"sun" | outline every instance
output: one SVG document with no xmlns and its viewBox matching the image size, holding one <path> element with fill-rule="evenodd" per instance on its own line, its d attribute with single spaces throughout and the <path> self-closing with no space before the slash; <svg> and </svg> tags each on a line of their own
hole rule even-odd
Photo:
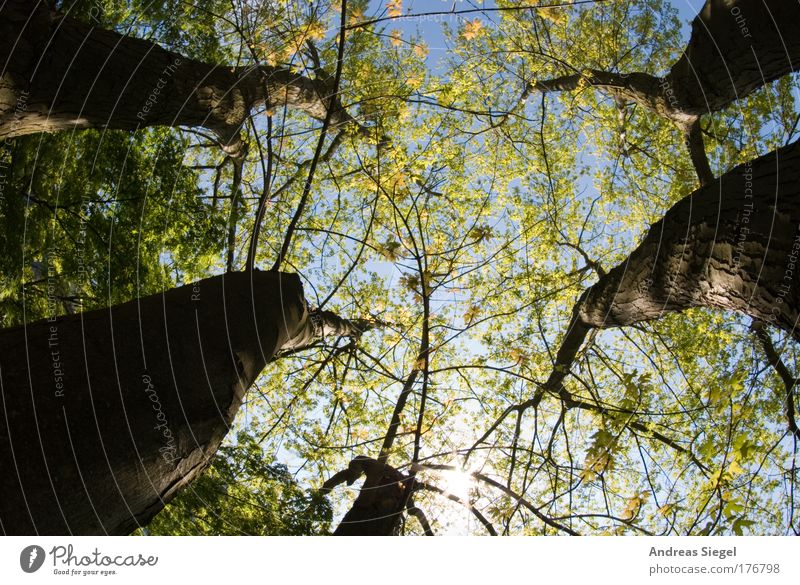
<svg viewBox="0 0 800 585">
<path fill-rule="evenodd" d="M 447 494 L 455 496 L 464 502 L 469 502 L 470 491 L 473 485 L 473 478 L 469 473 L 459 468 L 455 468 L 441 471 L 441 478 L 443 482 L 443 488 Z"/>
</svg>

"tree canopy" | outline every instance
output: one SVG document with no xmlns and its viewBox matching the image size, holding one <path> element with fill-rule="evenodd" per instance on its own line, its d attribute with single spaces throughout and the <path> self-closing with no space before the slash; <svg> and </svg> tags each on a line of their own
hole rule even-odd
<svg viewBox="0 0 800 585">
<path fill-rule="evenodd" d="M 725 46 L 715 55 L 701 35 L 754 35 L 753 54 L 796 53 L 795 38 L 777 50 L 765 38 L 781 38 L 780 24 L 765 24 L 761 1 L 694 2 L 600 0 L 430 3 L 420 1 L 64 0 L 51 3 L 51 30 L 73 22 L 139 39 L 186 59 L 175 71 L 156 73 L 177 96 L 187 70 L 209 63 L 218 94 L 204 119 L 163 114 L 151 124 L 96 123 L 50 96 L 68 121 L 48 134 L 9 129 L 0 145 L 0 323 L 8 328 L 50 316 L 104 308 L 229 271 L 274 270 L 299 273 L 311 306 L 372 324 L 359 336 L 333 328 L 313 344 L 281 352 L 256 379 L 211 466 L 141 531 L 153 534 L 325 534 L 359 524 L 386 507 L 397 521 L 374 529 L 407 534 L 798 534 L 797 331 L 798 204 L 792 203 L 800 108 L 797 76 L 784 63 L 755 81 L 736 76 L 751 66 Z M 730 86 L 697 106 L 685 61 L 715 69 L 722 60 Z M 34 115 L 22 92 L 0 122 Z M 155 87 L 113 88 L 146 104 Z M 239 90 L 260 95 L 227 110 Z M 194 108 L 191 91 L 178 112 Z"/>
</svg>

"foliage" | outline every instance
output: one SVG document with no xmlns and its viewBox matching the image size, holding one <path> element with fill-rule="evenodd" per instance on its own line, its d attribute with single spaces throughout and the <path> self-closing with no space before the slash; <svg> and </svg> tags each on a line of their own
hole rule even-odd
<svg viewBox="0 0 800 585">
<path fill-rule="evenodd" d="M 324 496 L 302 489 L 284 464 L 270 462 L 253 436 L 243 432 L 237 435 L 235 443 L 221 448 L 206 471 L 184 492 L 178 495 L 167 508 L 157 515 L 147 527 L 147 534 L 154 535 L 322 535 L 328 533 L 331 519 L 331 508 Z"/>
<path fill-rule="evenodd" d="M 284 267 L 302 274 L 310 302 L 345 315 L 377 318 L 387 324 L 358 340 L 333 339 L 269 365 L 249 394 L 236 425 L 249 432 L 229 441 L 206 474 L 158 516 L 148 530 L 154 534 L 321 534 L 331 527 L 329 504 L 299 486 L 318 487 L 357 455 L 377 457 L 401 394 L 408 396 L 388 462 L 407 473 L 412 463 L 452 464 L 493 478 L 549 518 L 584 534 L 786 534 L 796 530 L 797 443 L 785 427 L 785 389 L 742 316 L 697 309 L 636 327 L 599 332 L 586 342 L 569 372 L 564 393 L 547 393 L 533 410 L 501 414 L 534 395 L 550 375 L 576 300 L 602 270 L 618 264 L 671 205 L 696 188 L 696 177 L 675 126 L 637 104 L 622 104 L 595 88 L 543 95 L 524 91 L 530 82 L 587 69 L 664 74 L 686 44 L 676 7 L 663 0 L 577 4 L 560 10 L 511 10 L 451 15 L 433 33 L 430 20 L 396 18 L 406 11 L 423 12 L 425 3 L 350 2 L 340 99 L 359 124 L 331 130 Z M 111 304 L 220 271 L 231 217 L 235 217 L 235 267 L 243 268 L 259 199 L 268 201 L 255 264 L 272 266 L 297 208 L 319 133 L 319 123 L 289 109 L 254 113 L 244 130 L 251 150 L 244 166 L 239 212 L 232 213 L 232 164 L 206 136 L 190 129 L 161 129 L 131 134 L 91 131 L 16 139 L 3 150 L 14 175 L 2 198 L 2 309 L 4 326 L 50 314 L 47 275 L 53 275 L 59 303 L 80 297 L 84 309 Z M 200 2 L 186 19 L 187 2 L 136 2 L 102 2 L 103 25 L 121 27 L 135 14 L 142 24 L 134 31 L 194 57 L 229 64 L 284 65 L 311 77 L 335 70 L 340 13 L 336 2 Z M 703 118 L 711 167 L 718 174 L 795 137 L 798 83 L 791 75 L 761 89 L 737 105 Z M 502 533 L 551 534 L 558 531 L 506 492 L 477 479 L 466 496 Z M 465 508 L 429 490 L 415 497 L 437 532 L 483 532 Z M 330 494 L 333 517 L 341 517 L 355 494 L 339 488 Z M 794 342 L 771 335 L 787 365 L 797 368 Z M 446 489 L 447 474 L 421 470 L 421 480 Z M 75 2 L 77 14 L 88 16 L 92 3 Z M 411 519 L 405 531 L 422 532 Z"/>
</svg>

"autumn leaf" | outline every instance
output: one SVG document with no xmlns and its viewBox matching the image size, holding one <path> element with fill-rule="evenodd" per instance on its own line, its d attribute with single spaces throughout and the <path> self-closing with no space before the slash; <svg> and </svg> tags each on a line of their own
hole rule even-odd
<svg viewBox="0 0 800 585">
<path fill-rule="evenodd" d="M 387 12 L 390 17 L 397 17 L 402 15 L 402 0 L 393 0 L 387 3 Z"/>
<path fill-rule="evenodd" d="M 399 257 L 399 253 L 402 248 L 402 244 L 395 240 L 388 240 L 377 247 L 378 251 L 383 257 L 392 262 L 396 261 Z"/>
<path fill-rule="evenodd" d="M 307 38 L 312 40 L 319 41 L 324 40 L 326 33 L 326 29 L 323 23 L 318 21 L 312 21 L 308 26 L 305 32 Z"/>
<path fill-rule="evenodd" d="M 389 34 L 390 42 L 393 46 L 398 47 L 403 43 L 401 31 L 397 29 L 393 29 Z"/>
<path fill-rule="evenodd" d="M 561 6 L 555 6 L 553 7 L 542 7 L 537 9 L 537 13 L 543 18 L 552 22 L 558 25 L 567 25 L 569 18 L 566 8 Z"/>
<path fill-rule="evenodd" d="M 465 323 L 471 323 L 480 313 L 480 307 L 472 303 L 465 312 L 463 316 Z"/>
<path fill-rule="evenodd" d="M 485 225 L 480 225 L 482 226 L 477 226 L 471 230 L 469 236 L 476 244 L 485 240 L 490 240 L 493 236 L 493 231 L 491 226 Z"/>
<path fill-rule="evenodd" d="M 478 37 L 483 27 L 481 20 L 477 18 L 473 20 L 466 23 L 463 31 L 462 35 L 465 40 L 472 40 Z"/>
</svg>

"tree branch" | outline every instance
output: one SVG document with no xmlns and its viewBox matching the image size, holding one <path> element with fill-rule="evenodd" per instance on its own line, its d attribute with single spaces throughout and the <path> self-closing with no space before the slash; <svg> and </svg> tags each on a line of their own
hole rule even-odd
<svg viewBox="0 0 800 585">
<path fill-rule="evenodd" d="M 784 411 L 787 418 L 789 430 L 795 437 L 800 438 L 800 430 L 798 427 L 795 416 L 794 390 L 798 382 L 798 378 L 794 377 L 777 352 L 767 331 L 764 323 L 759 321 L 754 321 L 751 328 L 755 333 L 760 342 L 765 353 L 769 364 L 773 367 L 781 379 L 784 385 L 786 393 L 784 401 Z"/>
<path fill-rule="evenodd" d="M 415 506 L 410 506 L 408 509 L 408 513 L 416 518 L 420 523 L 423 529 L 426 536 L 433 536 L 435 535 L 429 523 L 425 514 L 419 507 Z"/>
<path fill-rule="evenodd" d="M 699 118 L 696 119 L 684 125 L 682 129 L 685 138 L 685 142 L 693 165 L 697 174 L 701 186 L 706 186 L 714 181 L 715 177 L 711 169 L 705 148 Z"/>
<path fill-rule="evenodd" d="M 336 68 L 330 100 L 330 104 L 327 109 L 317 146 L 309 168 L 309 173 L 304 186 L 300 201 L 288 228 L 278 256 L 271 271 L 278 271 L 285 258 L 291 244 L 292 237 L 309 197 L 317 165 L 320 158 L 328 129 L 334 120 L 334 109 L 333 105 L 338 99 L 338 90 L 341 78 L 344 56 L 344 49 L 346 33 L 346 16 L 347 0 L 341 0 L 341 16 L 339 42 Z"/>
<path fill-rule="evenodd" d="M 586 70 L 582 72 L 542 81 L 537 81 L 529 85 L 529 91 L 535 91 L 545 93 L 576 90 L 583 84 L 601 89 L 612 96 L 621 98 L 641 105 L 668 119 L 675 121 L 680 114 L 670 104 L 661 88 L 662 79 L 646 73 L 638 72 L 623 74 L 599 70 Z"/>
<path fill-rule="evenodd" d="M 538 518 L 543 522 L 551 527 L 564 532 L 570 535 L 578 535 L 580 534 L 571 529 L 548 517 L 532 504 L 523 497 L 501 483 L 479 472 L 467 472 L 470 476 L 487 484 L 499 490 L 512 498 L 534 514 Z M 451 465 L 429 464 L 412 464 L 412 470 L 419 471 L 427 469 L 430 470 L 458 470 L 455 466 Z"/>
<path fill-rule="evenodd" d="M 226 268 L 227 272 L 232 272 L 234 268 L 237 224 L 239 217 L 238 211 L 241 199 L 240 195 L 243 169 L 246 148 L 242 149 L 241 157 L 232 158 L 233 166 L 233 178 L 231 190 L 231 209 L 227 240 L 227 247 Z"/>
<path fill-rule="evenodd" d="M 453 494 L 448 494 L 439 487 L 429 484 L 422 483 L 417 481 L 415 485 L 416 489 L 428 491 L 442 495 L 448 499 L 457 503 L 467 508 L 484 527 L 490 535 L 497 536 L 496 530 L 480 511 L 471 504 L 462 500 Z"/>
</svg>

